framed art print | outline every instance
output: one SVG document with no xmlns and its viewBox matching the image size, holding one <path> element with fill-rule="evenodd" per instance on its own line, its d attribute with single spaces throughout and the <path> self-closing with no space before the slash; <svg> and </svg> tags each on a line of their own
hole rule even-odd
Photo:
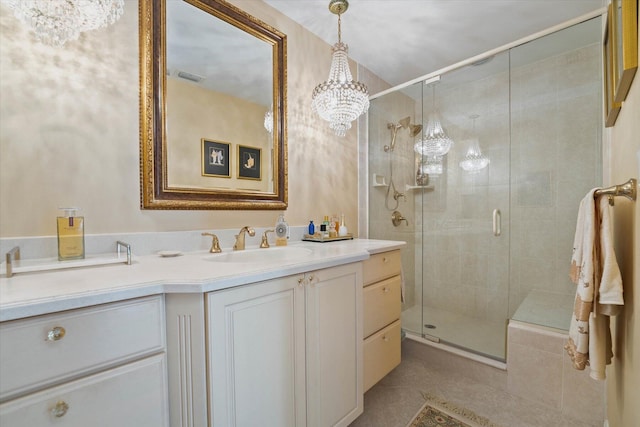
<svg viewBox="0 0 640 427">
<path fill-rule="evenodd" d="M 202 146 L 202 175 L 210 177 L 219 177 L 230 178 L 230 153 L 230 143 L 209 140 L 202 138 L 201 142 Z"/>
<path fill-rule="evenodd" d="M 244 179 L 261 180 L 261 149 L 253 147 L 238 145 L 238 179 Z"/>
</svg>

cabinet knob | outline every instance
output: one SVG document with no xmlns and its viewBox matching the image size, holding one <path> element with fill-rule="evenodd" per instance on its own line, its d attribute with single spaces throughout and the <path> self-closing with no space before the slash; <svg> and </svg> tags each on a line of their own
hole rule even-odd
<svg viewBox="0 0 640 427">
<path fill-rule="evenodd" d="M 299 287 L 302 287 L 304 283 L 304 279 L 302 276 L 300 279 L 299 277 L 297 282 Z"/>
<path fill-rule="evenodd" d="M 57 326 L 48 331 L 45 341 L 57 341 L 61 339 L 65 336 L 66 332 L 66 331 L 63 327 Z"/>
<path fill-rule="evenodd" d="M 58 401 L 54 407 L 50 409 L 50 411 L 52 415 L 58 418 L 63 417 L 67 412 L 69 408 L 69 405 L 64 401 Z"/>
<path fill-rule="evenodd" d="M 383 335 L 382 338 L 383 341 L 388 342 L 389 340 L 387 336 L 385 335 Z"/>
<path fill-rule="evenodd" d="M 383 263 L 387 263 L 388 262 L 388 258 L 387 257 L 383 257 Z"/>
<path fill-rule="evenodd" d="M 310 283 L 314 281 L 315 278 L 313 274 L 312 274 L 310 275 L 309 276 L 309 281 Z"/>
<path fill-rule="evenodd" d="M 383 293 L 387 293 L 389 292 L 389 288 L 385 287 L 383 287 Z"/>
</svg>

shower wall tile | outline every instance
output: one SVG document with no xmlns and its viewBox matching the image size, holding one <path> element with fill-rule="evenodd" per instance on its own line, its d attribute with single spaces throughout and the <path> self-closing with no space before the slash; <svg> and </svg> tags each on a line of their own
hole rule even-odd
<svg viewBox="0 0 640 427">
<path fill-rule="evenodd" d="M 575 369 L 569 356 L 565 353 L 563 356 L 563 392 L 562 413 L 585 422 L 593 422 L 593 420 L 603 420 L 605 417 L 605 382 L 593 380 L 589 375 L 589 368 L 581 371 Z"/>
<path fill-rule="evenodd" d="M 540 402 L 560 410 L 562 401 L 562 355 L 538 349 L 528 345 L 516 344 L 508 341 L 508 391 L 513 394 L 527 399 Z"/>
<path fill-rule="evenodd" d="M 563 348 L 568 335 L 516 323 L 510 323 L 508 328 L 507 377 L 508 391 L 523 398 L 555 407 L 563 414 L 584 422 L 600 426 L 604 417 L 604 401 L 605 391 L 604 382 L 592 380 L 589 376 L 589 370 L 579 371 L 574 369 L 571 361 Z"/>
</svg>

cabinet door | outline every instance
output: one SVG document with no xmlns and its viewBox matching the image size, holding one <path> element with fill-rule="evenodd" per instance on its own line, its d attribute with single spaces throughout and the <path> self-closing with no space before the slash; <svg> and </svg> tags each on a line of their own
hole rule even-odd
<svg viewBox="0 0 640 427">
<path fill-rule="evenodd" d="M 0 405 L 0 425 L 16 427 L 43 427 L 48 426 L 91 427 L 155 427 L 168 426 L 167 392 L 164 355 L 158 355 L 59 386 L 9 401 Z"/>
<path fill-rule="evenodd" d="M 322 427 L 335 426 L 346 426 L 363 412 L 362 366 L 362 267 L 360 262 L 313 272 L 307 274 L 306 296 L 307 388 L 307 415 L 308 426 Z"/>
<path fill-rule="evenodd" d="M 208 365 L 210 388 L 209 404 L 211 421 L 214 426 L 305 426 L 305 408 L 304 299 L 303 275 L 275 280 L 207 294 L 208 347 L 209 354 Z"/>
</svg>

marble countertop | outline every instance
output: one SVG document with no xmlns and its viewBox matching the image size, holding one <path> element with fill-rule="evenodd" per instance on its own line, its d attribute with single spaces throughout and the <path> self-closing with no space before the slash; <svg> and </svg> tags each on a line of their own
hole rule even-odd
<svg viewBox="0 0 640 427">
<path fill-rule="evenodd" d="M 134 257 L 132 265 L 120 264 L 17 274 L 10 278 L 0 277 L 0 321 L 4 321 L 144 296 L 167 293 L 203 293 L 364 260 L 373 254 L 401 248 L 406 242 L 364 239 L 356 239 L 326 243 L 304 242 L 291 242 L 287 248 L 299 249 L 303 252 L 311 251 L 308 255 L 283 261 L 265 262 L 215 262 L 211 259 L 217 256 L 204 251 L 186 252 L 176 257 L 163 257 L 157 254 Z M 268 251 L 271 249 L 260 249 L 248 247 L 248 251 Z M 223 248 L 223 254 L 232 252 L 230 248 Z"/>
</svg>

